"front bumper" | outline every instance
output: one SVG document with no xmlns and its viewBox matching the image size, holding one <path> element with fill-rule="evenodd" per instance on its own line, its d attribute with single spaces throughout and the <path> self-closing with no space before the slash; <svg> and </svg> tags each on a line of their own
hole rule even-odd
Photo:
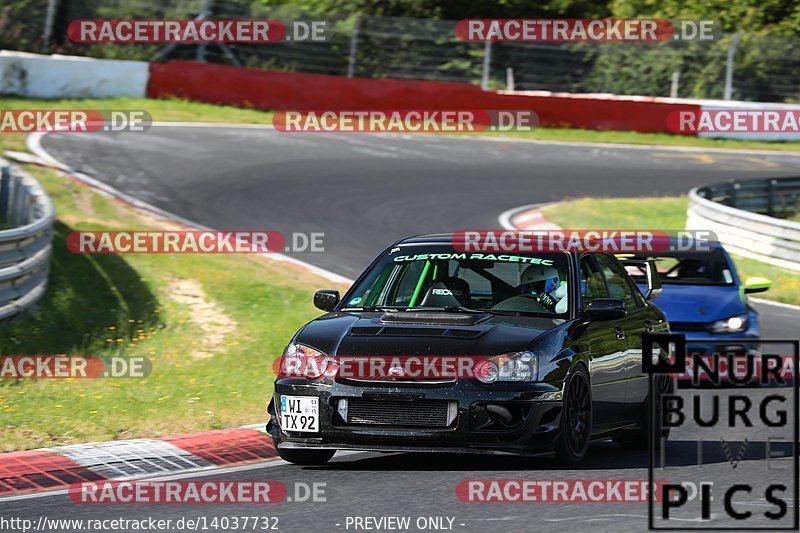
<svg viewBox="0 0 800 533">
<path fill-rule="evenodd" d="M 274 395 L 268 407 L 269 420 L 267 430 L 280 449 L 295 448 L 342 449 L 395 452 L 433 452 L 540 454 L 551 451 L 557 434 L 562 404 L 560 388 L 541 383 L 527 384 L 497 384 L 489 388 L 467 380 L 438 385 L 399 384 L 395 386 L 354 384 L 335 382 L 311 382 L 302 379 L 288 378 L 276 381 Z M 447 427 L 406 427 L 386 425 L 371 425 L 347 423 L 336 410 L 341 398 L 369 398 L 375 401 L 414 401 L 445 400 L 457 403 L 456 415 Z M 315 396 L 319 398 L 319 433 L 284 432 L 281 428 L 276 406 L 280 404 L 280 395 L 303 396 Z M 495 413 L 496 409 L 488 406 L 502 406 L 514 415 L 511 424 L 502 423 Z"/>
<path fill-rule="evenodd" d="M 713 353 L 745 353 L 759 349 L 757 341 L 761 335 L 757 315 L 751 314 L 748 320 L 748 326 L 744 331 L 733 333 L 714 333 L 704 329 L 683 330 L 679 328 L 672 328 L 671 333 L 685 335 L 687 343 L 687 352 L 709 355 Z M 742 339 L 754 339 L 753 343 L 742 344 L 728 341 Z"/>
</svg>

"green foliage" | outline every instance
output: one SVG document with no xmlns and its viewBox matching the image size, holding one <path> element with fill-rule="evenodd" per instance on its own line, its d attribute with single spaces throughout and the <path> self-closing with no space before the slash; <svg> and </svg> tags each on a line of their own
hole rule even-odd
<svg viewBox="0 0 800 533">
<path fill-rule="evenodd" d="M 293 4 L 307 10 L 325 13 L 360 13 L 368 15 L 450 19 L 458 19 L 476 17 L 486 18 L 537 17 L 560 17 L 573 18 L 606 16 L 610 14 L 606 2 L 587 0 L 551 0 L 547 1 L 515 0 L 308 0 L 278 1 L 262 0 L 259 4 L 268 5 Z"/>
</svg>

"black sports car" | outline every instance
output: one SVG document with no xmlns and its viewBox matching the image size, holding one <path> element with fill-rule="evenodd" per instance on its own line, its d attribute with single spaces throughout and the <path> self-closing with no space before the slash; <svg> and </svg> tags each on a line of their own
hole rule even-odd
<svg viewBox="0 0 800 533">
<path fill-rule="evenodd" d="M 664 314 L 642 294 L 617 258 L 607 253 L 464 253 L 454 248 L 449 234 L 408 238 L 391 245 L 367 268 L 341 300 L 337 291 L 318 291 L 314 305 L 328 313 L 301 327 L 284 352 L 268 411 L 270 418 L 267 428 L 282 459 L 299 464 L 322 464 L 338 450 L 417 451 L 537 454 L 553 451 L 563 463 L 575 464 L 585 457 L 590 441 L 611 438 L 627 446 L 647 445 L 648 381 L 641 368 L 643 331 L 669 331 Z M 654 390 L 670 388 L 667 379 Z"/>
</svg>

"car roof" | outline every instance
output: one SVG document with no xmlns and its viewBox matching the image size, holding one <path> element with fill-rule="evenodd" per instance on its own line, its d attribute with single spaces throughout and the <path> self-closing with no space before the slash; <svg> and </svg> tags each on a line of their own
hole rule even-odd
<svg viewBox="0 0 800 533">
<path fill-rule="evenodd" d="M 454 236 L 460 235 L 464 232 L 454 233 L 446 233 L 424 234 L 408 237 L 395 242 L 392 246 L 398 245 L 415 244 L 451 244 Z M 497 231 L 498 233 L 510 231 L 516 231 L 499 229 L 497 230 L 487 230 L 490 231 Z M 561 251 L 552 253 L 575 253 L 571 251 L 567 252 L 559 252 Z M 509 252 L 500 252 L 503 253 L 511 253 Z"/>
<path fill-rule="evenodd" d="M 435 243 L 448 243 L 452 241 L 453 236 L 460 234 L 462 232 L 456 233 L 451 232 L 449 233 L 441 233 L 423 234 L 412 236 L 398 240 L 395 244 Z M 719 241 L 711 240 L 702 241 L 711 248 L 720 248 L 723 246 Z M 680 238 L 669 235 L 668 239 L 670 243 L 678 244 L 682 242 Z M 510 230 L 500 229 L 491 231 L 503 232 L 510 231 L 525 231 L 523 230 Z M 656 236 L 655 240 L 661 240 L 661 237 Z M 575 230 L 578 231 L 586 231 L 584 230 Z"/>
<path fill-rule="evenodd" d="M 423 234 L 409 237 L 399 240 L 394 244 L 408 244 L 431 243 L 450 243 L 455 233 L 437 233 L 435 234 Z"/>
</svg>

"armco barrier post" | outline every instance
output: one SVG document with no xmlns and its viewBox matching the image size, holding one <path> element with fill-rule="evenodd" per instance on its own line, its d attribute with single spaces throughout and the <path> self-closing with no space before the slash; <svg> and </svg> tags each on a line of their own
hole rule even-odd
<svg viewBox="0 0 800 533">
<path fill-rule="evenodd" d="M 347 77 L 351 78 L 354 76 L 356 63 L 357 47 L 361 21 L 361 14 L 357 14 L 355 18 L 350 42 L 348 62 Z"/>
<path fill-rule="evenodd" d="M 734 181 L 730 181 L 729 201 L 729 205 L 735 208 L 737 207 L 738 199 L 738 194 L 739 184 Z"/>
<path fill-rule="evenodd" d="M 775 199 L 777 180 L 769 180 L 768 189 L 768 195 L 767 214 L 770 216 L 774 216 L 775 208 Z"/>
<path fill-rule="evenodd" d="M 201 12 L 196 19 L 201 20 L 207 20 L 212 18 L 212 12 L 214 0 L 204 0 Z M 208 62 L 206 58 L 208 45 L 205 43 L 200 43 L 197 48 L 196 57 L 197 61 L 203 63 Z"/>
<path fill-rule="evenodd" d="M 52 38 L 53 29 L 55 21 L 55 15 L 59 4 L 59 0 L 48 0 L 42 36 L 42 53 L 47 54 L 49 51 L 50 42 Z"/>
<path fill-rule="evenodd" d="M 492 41 L 490 40 L 485 41 L 484 51 L 481 86 L 482 90 L 488 90 L 489 86 L 489 82 L 491 63 Z"/>
<path fill-rule="evenodd" d="M 10 167 L 4 166 L 0 168 L 0 218 L 5 222 L 8 214 L 9 196 L 11 182 Z"/>
<path fill-rule="evenodd" d="M 734 61 L 735 51 L 742 37 L 742 33 L 737 33 L 733 38 L 730 44 L 727 52 L 726 71 L 724 93 L 724 100 L 732 100 L 733 84 L 733 79 Z"/>
<path fill-rule="evenodd" d="M 670 96 L 672 98 L 678 98 L 680 78 L 680 70 L 674 70 L 671 77 Z"/>
</svg>

